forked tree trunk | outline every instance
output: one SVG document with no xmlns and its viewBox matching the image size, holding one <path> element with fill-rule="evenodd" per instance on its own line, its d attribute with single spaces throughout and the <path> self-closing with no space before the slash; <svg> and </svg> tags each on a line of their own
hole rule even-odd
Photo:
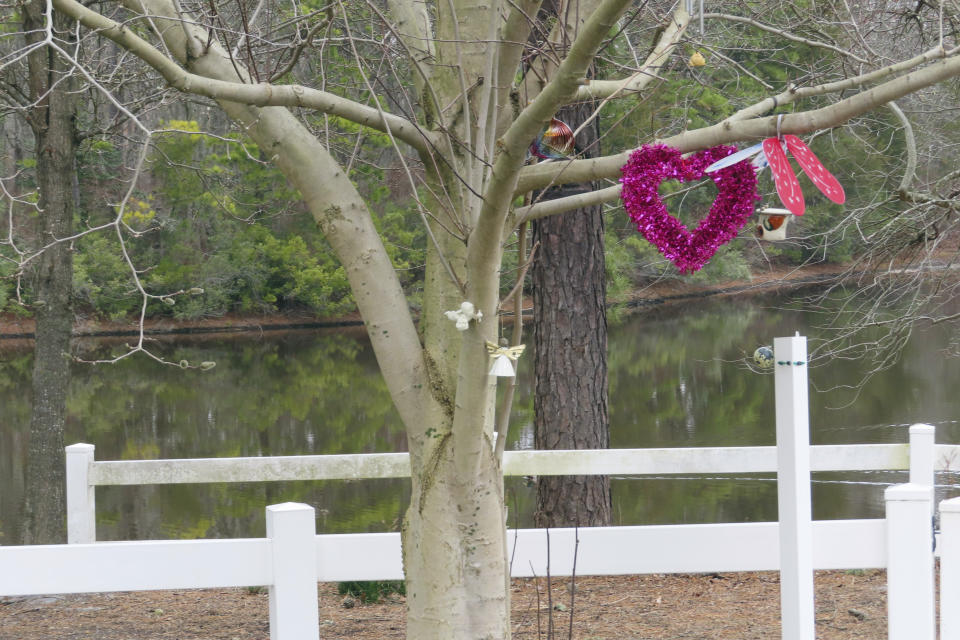
<svg viewBox="0 0 960 640">
<path fill-rule="evenodd" d="M 535 445 L 537 449 L 592 449 L 609 447 L 607 360 L 607 329 L 605 307 L 604 229 L 602 207 L 598 205 L 538 220 L 534 224 L 533 242 L 539 244 L 537 258 L 532 268 L 535 348 Z M 609 478 L 605 476 L 541 476 L 538 480 L 536 522 L 537 526 L 603 526 L 611 524 L 611 502 Z M 592 112 L 592 105 L 588 103 L 563 109 L 557 116 L 575 130 Z M 577 147 L 591 157 L 597 155 L 597 129 L 593 125 L 585 127 L 577 139 Z M 593 189 L 589 184 L 551 189 L 544 194 L 544 199 L 562 197 Z"/>
<path fill-rule="evenodd" d="M 64 430 L 67 392 L 70 378 L 69 355 L 72 325 L 72 254 L 68 244 L 60 243 L 48 248 L 39 259 L 35 287 L 36 335 L 32 390 L 32 407 L 21 537 L 23 544 L 61 543 L 66 541 L 65 474 L 64 467 Z M 73 121 L 73 102 L 67 81 L 62 77 L 66 69 L 59 55 L 44 46 L 29 55 L 30 95 L 37 105 L 30 115 L 35 141 L 36 166 L 41 216 L 42 244 L 71 235 L 73 222 L 73 187 L 77 144 Z M 25 6 L 23 29 L 35 39 L 42 39 L 46 4 L 41 0 L 34 0 Z M 54 12 L 54 29 L 57 34 L 70 33 L 71 20 Z"/>
<path fill-rule="evenodd" d="M 510 637 L 506 565 L 506 542 L 500 470 L 492 448 L 492 392 L 484 340 L 495 340 L 496 323 L 490 320 L 460 335 L 442 314 L 465 299 L 430 255 L 424 305 L 426 334 L 422 345 L 408 311 L 407 302 L 365 203 L 343 170 L 286 108 L 260 108 L 223 101 L 220 106 L 262 149 L 271 149 L 274 162 L 300 194 L 345 268 L 385 380 L 406 427 L 411 456 L 412 496 L 403 531 L 403 555 L 408 587 L 408 638 L 422 640 L 484 639 L 503 640 Z M 128 0 L 127 5 L 154 15 L 167 47 L 185 64 L 190 44 L 206 47 L 207 33 L 192 27 L 184 29 L 172 4 L 163 0 Z M 236 65 L 215 42 L 189 61 L 189 68 L 200 75 L 231 81 L 238 79 Z M 466 297 L 484 309 L 488 318 L 495 318 L 496 279 L 481 287 L 476 282 Z M 448 238 L 440 240 L 454 269 L 463 274 L 466 250 Z M 495 275 L 500 255 L 489 256 L 490 272 Z"/>
</svg>

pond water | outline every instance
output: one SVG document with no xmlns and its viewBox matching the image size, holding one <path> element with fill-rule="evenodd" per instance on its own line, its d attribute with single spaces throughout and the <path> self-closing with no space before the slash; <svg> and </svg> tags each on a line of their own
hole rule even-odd
<svg viewBox="0 0 960 640">
<path fill-rule="evenodd" d="M 184 371 L 137 357 L 112 366 L 73 364 L 65 442 L 95 443 L 98 460 L 386 452 L 406 450 L 404 433 L 378 372 L 372 351 L 360 332 L 297 332 L 158 342 L 156 350 L 171 360 L 216 361 L 217 367 L 208 372 Z M 727 298 L 633 315 L 610 332 L 610 411 L 612 447 L 775 445 L 773 376 L 751 372 L 741 361 L 758 346 L 797 331 L 814 338 L 819 334 L 807 315 L 782 308 L 781 300 Z M 409 494 L 406 480 L 369 480 L 97 488 L 98 540 L 263 536 L 265 505 L 287 501 L 303 501 L 316 507 L 321 533 L 396 530 Z M 823 358 L 811 366 L 811 437 L 813 444 L 906 442 L 908 425 L 923 421 L 937 426 L 937 442 L 960 443 L 959 359 L 947 356 L 952 330 L 939 326 L 916 331 L 897 363 L 871 378 L 858 392 L 833 387 L 860 382 L 866 366 L 858 361 Z M 713 477 L 613 478 L 614 524 L 647 524 L 762 521 L 776 519 L 776 485 L 771 474 L 736 474 Z M 29 417 L 30 348 L 0 343 L 0 545 L 17 543 Z M 883 516 L 883 487 L 906 479 L 904 472 L 814 474 L 813 517 L 820 519 Z M 531 448 L 533 440 L 530 354 L 523 359 L 508 448 Z M 507 483 L 511 525 L 530 526 L 534 490 L 519 477 Z M 960 479 L 954 474 L 938 475 L 938 500 L 960 494 Z M 113 344 L 84 344 L 85 357 L 103 356 L 123 348 Z"/>
</svg>

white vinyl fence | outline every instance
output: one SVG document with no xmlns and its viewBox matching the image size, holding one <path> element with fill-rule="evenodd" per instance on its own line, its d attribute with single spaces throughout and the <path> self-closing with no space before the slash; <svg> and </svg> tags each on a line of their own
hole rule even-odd
<svg viewBox="0 0 960 640">
<path fill-rule="evenodd" d="M 919 635 L 914 620 L 920 610 L 933 624 L 934 600 L 932 570 L 931 520 L 935 469 L 949 469 L 960 456 L 960 446 L 934 445 L 934 427 L 916 424 L 910 428 L 910 444 L 797 446 L 793 451 L 809 451 L 809 469 L 816 471 L 909 470 L 910 484 L 887 489 L 888 519 L 811 522 L 809 500 L 809 471 L 793 484 L 780 479 L 780 523 L 754 523 L 593 528 L 580 530 L 576 573 L 584 575 L 780 570 L 784 639 L 813 640 L 813 569 L 889 568 L 890 620 L 907 619 L 905 631 L 890 640 L 932 640 L 936 635 Z M 95 461 L 93 445 L 80 444 L 67 447 L 69 541 L 74 544 L 95 542 L 95 486 L 112 485 L 409 477 L 408 454 L 382 454 L 173 460 Z M 505 452 L 506 475 L 602 474 L 617 475 L 778 472 L 778 447 L 708 448 Z M 402 579 L 399 534 L 348 534 L 321 537 L 319 580 Z M 545 574 L 547 567 L 544 531 L 523 530 L 510 533 L 517 546 L 511 573 L 517 578 Z M 568 576 L 573 567 L 574 530 L 551 530 L 550 573 Z M 635 553 L 639 549 L 658 549 L 656 554 Z M 900 564 L 891 559 L 901 556 L 907 559 Z"/>
<path fill-rule="evenodd" d="M 814 640 L 812 570 L 821 569 L 886 568 L 888 573 L 889 640 L 935 640 L 934 556 L 932 527 L 934 471 L 960 462 L 960 446 L 934 445 L 934 427 L 918 424 L 910 428 L 910 444 L 808 446 L 806 341 L 798 336 L 775 341 L 778 447 L 506 452 L 504 475 L 619 475 L 778 472 L 780 523 L 643 526 L 550 530 L 549 559 L 544 529 L 508 531 L 508 540 L 514 549 L 511 573 L 516 577 L 572 574 L 589 575 L 780 570 L 783 639 Z M 0 595 L 258 585 L 270 585 L 272 640 L 317 639 L 316 581 L 399 579 L 403 577 L 399 533 L 315 535 L 312 507 L 290 504 L 268 507 L 266 539 L 95 543 L 95 486 L 113 485 L 409 477 L 408 454 L 388 454 L 125 461 L 96 461 L 93 444 L 67 446 L 67 490 L 69 545 L 0 548 Z M 810 521 L 810 471 L 909 470 L 909 483 L 886 489 L 886 519 Z M 960 602 L 960 502 L 960 498 L 941 503 L 941 603 Z M 941 639 L 960 639 L 960 607 L 942 606 Z"/>
<path fill-rule="evenodd" d="M 267 539 L 253 539 L 122 542 L 91 544 L 0 547 L 0 594 L 21 595 L 44 593 L 74 593 L 269 585 L 270 633 L 271 640 L 316 640 L 319 636 L 317 586 L 318 580 L 314 509 L 307 505 L 287 503 L 267 507 Z"/>
<path fill-rule="evenodd" d="M 269 585 L 271 640 L 314 640 L 318 639 L 317 581 L 402 579 L 399 533 L 315 535 L 314 508 L 291 503 L 267 507 L 267 538 L 259 539 L 121 542 L 0 548 L 0 594 L 16 595 Z M 575 556 L 577 575 L 598 575 L 779 570 L 778 523 L 750 523 L 560 529 L 550 530 L 550 558 L 546 551 L 546 532 L 539 529 L 508 531 L 508 540 L 515 549 L 512 576 L 571 575 Z M 908 484 L 887 489 L 887 518 L 874 520 L 815 521 L 812 527 L 812 565 L 814 569 L 888 568 L 889 640 L 934 640 L 933 558 L 929 520 L 931 493 L 928 486 Z M 941 502 L 941 603 L 960 603 L 960 497 Z M 960 607 L 941 606 L 941 639 L 960 638 Z M 784 635 L 795 632 L 784 625 Z"/>
<path fill-rule="evenodd" d="M 66 447 L 68 529 L 69 543 L 95 542 L 95 486 L 201 483 L 224 483 L 302 480 L 345 480 L 410 477 L 409 454 L 399 453 L 110 461 L 96 461 L 94 444 L 76 444 Z M 777 472 L 777 448 L 773 446 L 740 447 L 619 449 L 601 450 L 505 451 L 504 476 L 589 475 L 672 475 Z M 815 472 L 830 471 L 910 470 L 910 481 L 932 484 L 934 470 L 960 469 L 960 445 L 934 445 L 934 428 L 916 424 L 910 431 L 910 444 L 810 445 L 810 469 Z"/>
</svg>

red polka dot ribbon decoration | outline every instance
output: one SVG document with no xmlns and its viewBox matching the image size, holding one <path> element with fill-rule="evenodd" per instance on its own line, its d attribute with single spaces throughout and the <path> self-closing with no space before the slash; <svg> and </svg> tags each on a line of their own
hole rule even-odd
<svg viewBox="0 0 960 640">
<path fill-rule="evenodd" d="M 736 148 L 722 145 L 701 151 L 685 159 L 677 149 L 658 144 L 644 146 L 632 153 L 626 165 L 621 168 L 623 185 L 621 196 L 627 211 L 640 233 L 682 272 L 694 272 L 702 268 L 722 245 L 733 239 L 754 211 L 754 203 L 758 200 L 756 172 L 749 161 L 741 161 L 708 174 L 704 171 L 712 164 L 736 152 Z M 658 192 L 659 184 L 666 179 L 690 182 L 701 179 L 706 174 L 717 185 L 718 195 L 706 217 L 691 231 L 678 219 L 668 212 Z"/>
<path fill-rule="evenodd" d="M 762 159 L 769 163 L 778 195 L 784 205 L 791 213 L 801 217 L 805 211 L 805 201 L 797 178 L 787 158 L 786 151 L 790 152 L 813 183 L 827 198 L 836 203 L 841 204 L 845 203 L 845 194 L 841 185 L 803 141 L 793 135 L 787 134 L 780 139 L 773 137 L 765 139 L 762 143 L 735 153 L 714 163 L 706 169 L 707 174 L 718 171 L 735 162 L 739 162 L 762 151 Z M 761 169 L 765 164 L 754 161 L 754 165 Z"/>
</svg>

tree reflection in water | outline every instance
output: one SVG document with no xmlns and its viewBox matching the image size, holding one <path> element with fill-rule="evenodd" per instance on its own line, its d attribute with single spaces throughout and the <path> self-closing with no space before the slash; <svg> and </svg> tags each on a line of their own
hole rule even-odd
<svg viewBox="0 0 960 640">
<path fill-rule="evenodd" d="M 391 452 L 407 450 L 403 432 L 366 341 L 347 334 L 295 332 L 220 339 L 206 338 L 163 343 L 164 355 L 171 360 L 216 361 L 217 367 L 205 373 L 161 366 L 146 359 L 127 360 L 113 366 L 73 365 L 65 441 L 95 443 L 98 459 L 125 459 Z M 778 308 L 778 300 L 726 299 L 635 315 L 610 332 L 610 409 L 613 447 L 774 445 L 773 377 L 748 371 L 739 361 L 774 337 L 799 331 L 817 339 L 805 316 Z M 349 482 L 299 482 L 98 488 L 98 540 L 121 539 L 261 536 L 264 505 L 284 501 L 302 501 L 317 507 L 319 532 L 390 531 L 397 527 L 409 494 L 405 479 Z M 960 400 L 952 383 L 958 362 L 941 354 L 950 341 L 950 329 L 942 326 L 918 331 L 892 369 L 872 378 L 856 399 L 850 391 L 811 392 L 812 443 L 905 442 L 909 423 L 928 422 L 938 425 L 938 442 L 960 442 Z M 739 475 L 729 479 L 614 479 L 614 522 L 623 524 L 769 520 L 776 518 L 776 487 L 769 477 Z M 0 544 L 17 544 L 29 415 L 28 393 L 32 358 L 28 346 L 0 345 Z M 882 516 L 882 485 L 840 483 L 834 481 L 901 481 L 895 474 L 816 474 L 814 488 L 814 514 L 816 518 Z M 529 368 L 522 362 L 510 449 L 531 441 L 532 401 Z M 862 363 L 838 359 L 814 364 L 810 373 L 815 388 L 827 389 L 862 377 Z M 534 491 L 519 478 L 507 480 L 511 525 L 530 526 Z M 111 347 L 99 345 L 86 355 L 105 354 Z"/>
</svg>

